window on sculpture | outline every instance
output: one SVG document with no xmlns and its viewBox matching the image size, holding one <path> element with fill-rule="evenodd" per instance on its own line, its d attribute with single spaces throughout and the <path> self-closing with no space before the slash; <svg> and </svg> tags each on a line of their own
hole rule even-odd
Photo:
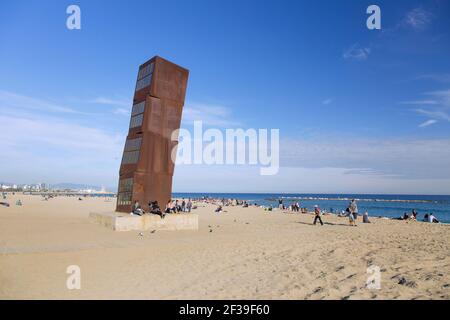
<svg viewBox="0 0 450 320">
<path fill-rule="evenodd" d="M 133 116 L 144 112 L 145 106 L 145 101 L 143 101 L 141 102 L 136 104 L 132 106 L 132 111 L 131 115 Z"/>
<path fill-rule="evenodd" d="M 130 124 L 130 128 L 134 128 L 142 125 L 143 121 L 143 114 L 138 114 L 140 115 L 133 116 L 131 117 Z"/>
<path fill-rule="evenodd" d="M 132 197 L 133 182 L 133 178 L 126 178 L 128 179 L 124 179 L 120 180 L 119 184 L 118 197 L 118 205 L 131 205 Z"/>
<path fill-rule="evenodd" d="M 138 76 L 138 80 L 139 80 L 149 75 L 153 72 L 154 64 L 153 62 L 152 62 L 139 70 Z"/>
<path fill-rule="evenodd" d="M 124 151 L 126 152 L 131 151 L 140 150 L 142 139 L 143 138 L 137 138 L 135 139 L 130 139 L 126 141 Z"/>
<path fill-rule="evenodd" d="M 129 164 L 133 164 L 137 163 L 139 159 L 140 151 L 138 150 L 136 151 L 124 152 L 122 160 L 122 165 Z"/>
<path fill-rule="evenodd" d="M 150 85 L 151 84 L 152 74 L 149 75 L 137 81 L 136 86 L 135 92 L 136 91 L 138 91 Z"/>
</svg>

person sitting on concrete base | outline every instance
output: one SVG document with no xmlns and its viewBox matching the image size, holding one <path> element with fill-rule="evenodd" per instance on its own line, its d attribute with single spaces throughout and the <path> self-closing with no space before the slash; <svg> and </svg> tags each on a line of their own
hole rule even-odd
<svg viewBox="0 0 450 320">
<path fill-rule="evenodd" d="M 133 207 L 132 214 L 135 215 L 142 216 L 144 213 L 143 208 L 142 210 L 141 206 L 137 200 L 136 200 L 133 205 Z"/>
<path fill-rule="evenodd" d="M 159 206 L 158 201 L 150 201 L 148 205 L 149 205 L 149 212 L 152 214 L 156 214 L 161 216 L 161 218 L 164 218 L 166 213 L 161 211 L 160 207 Z"/>
<path fill-rule="evenodd" d="M 176 213 L 176 209 L 172 202 L 172 200 L 169 200 L 166 205 L 164 212 L 167 214 L 172 213 Z"/>
</svg>

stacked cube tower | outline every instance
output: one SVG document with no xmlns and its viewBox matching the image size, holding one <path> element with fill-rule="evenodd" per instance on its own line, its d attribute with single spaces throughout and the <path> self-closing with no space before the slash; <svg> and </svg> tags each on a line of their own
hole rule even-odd
<svg viewBox="0 0 450 320">
<path fill-rule="evenodd" d="M 125 145 L 119 175 L 119 181 L 116 212 L 131 212 L 134 201 L 138 201 L 144 210 L 148 210 L 148 202 L 157 200 L 162 210 L 171 197 L 175 158 L 172 160 L 172 151 L 177 143 L 177 137 L 174 131 L 179 129 L 180 125 L 186 90 L 189 71 L 156 55 L 139 67 L 128 134 Z"/>
</svg>

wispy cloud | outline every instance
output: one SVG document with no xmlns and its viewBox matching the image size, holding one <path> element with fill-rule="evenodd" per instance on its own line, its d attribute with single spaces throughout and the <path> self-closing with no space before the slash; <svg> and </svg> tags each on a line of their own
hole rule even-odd
<svg viewBox="0 0 450 320">
<path fill-rule="evenodd" d="M 322 101 L 323 106 L 324 105 L 328 105 L 332 103 L 334 99 L 330 98 L 328 98 Z"/>
<path fill-rule="evenodd" d="M 31 97 L 3 90 L 0 90 L 0 106 L 3 108 L 8 108 L 21 109 L 34 110 L 46 112 L 58 113 L 83 114 L 83 112 L 80 112 L 72 108 L 45 100 L 43 99 Z"/>
<path fill-rule="evenodd" d="M 195 121 L 202 121 L 206 125 L 224 127 L 234 127 L 239 125 L 240 123 L 236 121 L 231 117 L 232 113 L 230 108 L 224 106 L 218 105 L 207 104 L 197 103 L 187 103 L 183 111 L 183 123 L 191 124 Z"/>
<path fill-rule="evenodd" d="M 349 137 L 345 139 L 329 136 L 318 136 L 313 139 L 283 139 L 280 143 L 280 163 L 282 167 L 323 168 L 339 168 L 348 170 L 346 173 L 394 176 L 404 179 L 411 179 L 450 178 L 450 167 L 447 162 L 450 157 L 450 139 L 432 139 L 390 138 L 377 139 Z"/>
<path fill-rule="evenodd" d="M 437 82 L 446 83 L 450 82 L 450 73 L 433 73 L 429 74 L 426 74 L 420 75 L 414 78 L 416 80 L 431 80 Z"/>
<path fill-rule="evenodd" d="M 420 124 L 419 127 L 422 128 L 427 127 L 436 123 L 437 123 L 437 120 L 431 119 L 429 120 L 428 120 Z"/>
<path fill-rule="evenodd" d="M 418 109 L 414 109 L 416 112 L 422 115 L 426 116 L 435 120 L 441 120 L 450 121 L 450 114 L 442 110 L 432 110 Z"/>
<path fill-rule="evenodd" d="M 434 100 L 414 100 L 412 101 L 405 101 L 399 102 L 399 104 L 408 105 L 434 105 L 438 104 L 438 101 Z"/>
<path fill-rule="evenodd" d="M 0 90 L 0 122 L 2 126 L 2 139 L 0 139 L 0 147 L 2 151 L 0 159 L 0 177 L 13 181 L 45 181 L 50 182 L 54 179 L 94 184 L 99 183 L 114 184 L 126 133 L 115 130 L 108 130 L 104 123 L 93 117 L 74 117 L 73 115 L 82 113 L 73 109 L 51 101 Z"/>
<path fill-rule="evenodd" d="M 90 103 L 108 105 L 113 106 L 130 107 L 131 104 L 132 103 L 123 99 L 118 99 L 102 97 L 98 97 L 90 100 L 89 101 Z"/>
<path fill-rule="evenodd" d="M 19 182 L 40 181 L 52 182 L 69 181 L 92 184 L 103 183 L 112 186 L 115 182 L 125 135 L 108 132 L 99 128 L 74 123 L 70 120 L 65 120 L 59 117 L 50 117 L 28 118 L 4 115 L 0 115 L 0 123 L 2 123 L 2 139 L 0 139 L 0 148 L 3 154 L 0 158 L 0 176 L 6 179 Z"/>
<path fill-rule="evenodd" d="M 443 121 L 450 122 L 450 89 L 446 90 L 440 90 L 422 93 L 432 99 L 426 99 L 400 102 L 400 104 L 413 105 L 419 105 L 423 108 L 416 108 L 411 110 L 416 113 L 429 119 L 419 124 L 419 127 L 424 128 L 434 124 L 439 121 Z"/>
<path fill-rule="evenodd" d="M 440 90 L 436 91 L 428 92 L 426 94 L 435 98 L 435 99 L 439 99 L 440 103 L 446 106 L 450 107 L 450 89 L 446 89 L 448 90 Z"/>
<path fill-rule="evenodd" d="M 404 35 L 401 31 L 410 30 L 408 31 L 419 32 L 425 30 L 432 22 L 434 15 L 431 11 L 426 9 L 422 7 L 415 7 L 408 11 L 391 27 L 383 28 L 382 31 L 382 35 L 392 37 L 401 37 Z M 432 39 L 431 41 L 437 41 Z"/>
<path fill-rule="evenodd" d="M 433 14 L 423 8 L 419 7 L 417 7 L 407 12 L 400 24 L 402 26 L 406 28 L 411 28 L 415 30 L 422 30 L 426 28 L 431 22 L 433 17 Z"/>
<path fill-rule="evenodd" d="M 131 111 L 130 109 L 122 108 L 118 108 L 114 110 L 113 113 L 118 115 L 129 116 Z"/>
<path fill-rule="evenodd" d="M 366 60 L 369 56 L 372 50 L 368 47 L 362 47 L 358 45 L 360 44 L 354 44 L 344 51 L 343 56 L 344 59 L 350 59 L 362 61 L 362 60 Z"/>
</svg>

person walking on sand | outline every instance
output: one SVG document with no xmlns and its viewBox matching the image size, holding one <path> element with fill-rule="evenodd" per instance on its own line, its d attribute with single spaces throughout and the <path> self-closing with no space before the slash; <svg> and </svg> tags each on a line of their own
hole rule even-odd
<svg viewBox="0 0 450 320">
<path fill-rule="evenodd" d="M 355 223 L 355 225 L 357 220 L 358 214 L 358 209 L 357 204 L 355 199 L 351 199 L 353 200 L 350 203 L 349 208 L 350 206 L 350 211 L 354 218 Z"/>
<path fill-rule="evenodd" d="M 323 223 L 322 220 L 320 216 L 321 212 L 320 208 L 316 205 L 314 207 L 314 213 L 315 217 L 314 219 L 313 226 L 314 224 L 315 226 L 318 219 L 320 223 L 323 227 Z"/>
<path fill-rule="evenodd" d="M 352 212 L 351 211 L 350 207 L 347 207 L 346 212 L 347 217 L 348 215 L 349 221 L 349 225 L 352 226 L 356 226 L 355 218 Z"/>
</svg>

